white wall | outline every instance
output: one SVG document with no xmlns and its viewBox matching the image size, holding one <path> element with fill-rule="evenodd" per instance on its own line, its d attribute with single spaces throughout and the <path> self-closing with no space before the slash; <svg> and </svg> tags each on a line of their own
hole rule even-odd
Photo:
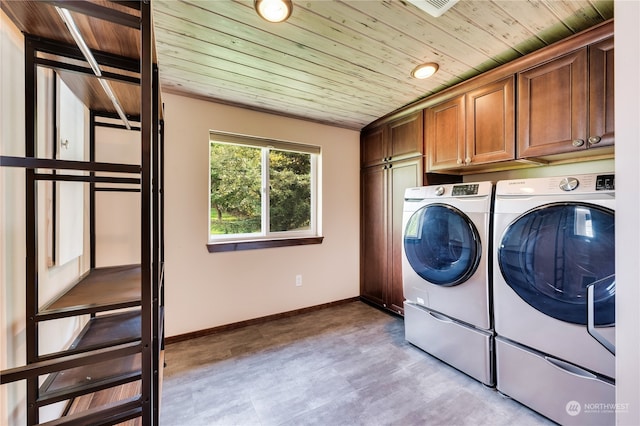
<svg viewBox="0 0 640 426">
<path fill-rule="evenodd" d="M 166 279 L 165 288 L 166 336 L 172 336 L 358 296 L 359 292 L 359 132 L 197 100 L 165 93 L 163 100 L 165 105 L 166 187 L 165 215 Z M 208 140 L 210 129 L 317 145 L 322 148 L 322 226 L 324 239 L 323 244 L 220 253 L 208 253 L 206 246 L 208 239 L 208 195 L 209 173 Z M 300 273 L 303 277 L 303 286 L 296 287 L 294 277 Z"/>
<path fill-rule="evenodd" d="M 0 173 L 0 264 L 0 369 L 22 366 L 25 362 L 26 349 L 25 322 L 25 260 L 26 250 L 25 227 L 25 174 L 22 169 L 2 167 Z M 0 17 L 0 155 L 24 156 L 25 141 L 24 68 L 23 37 L 2 11 Z M 48 266 L 46 239 L 40 238 L 38 246 L 39 301 L 41 306 L 72 283 L 88 266 L 88 256 L 77 257 L 61 265 Z M 41 354 L 58 351 L 68 346 L 79 329 L 83 326 L 87 318 L 79 317 L 52 321 L 42 324 L 39 343 Z M 14 383 L 0 386 L 0 425 L 26 425 L 25 383 Z M 39 182 L 38 187 L 38 232 L 44 236 L 48 227 L 45 211 L 47 202 L 46 182 Z M 43 121 L 38 124 L 38 153 L 46 153 L 45 144 L 50 143 L 51 126 Z M 64 407 L 60 403 L 41 409 L 41 421 L 58 417 Z M 51 104 L 52 94 L 42 96 L 42 105 Z M 38 117 L 51 116 L 51 112 L 39 107 Z M 83 252 L 88 253 L 88 237 L 83 242 Z M 39 82 L 41 87 L 50 86 L 40 77 Z M 88 221 L 85 217 L 85 232 Z"/>
<path fill-rule="evenodd" d="M 617 413 L 617 424 L 627 426 L 640 425 L 640 207 L 640 13 L 640 2 L 635 1 L 615 1 L 615 71 L 616 91 L 615 95 L 616 127 L 616 267 L 617 282 L 616 289 L 616 344 L 617 348 L 616 365 L 616 398 L 618 404 L 629 404 Z"/>
<path fill-rule="evenodd" d="M 22 290 L 25 281 L 24 264 L 25 253 L 24 238 L 24 172 L 2 167 L 0 171 L 0 256 L 0 343 L 0 369 L 24 365 L 25 359 L 24 311 L 25 296 Z M 24 126 L 19 124 L 24 123 L 24 65 L 22 36 L 10 22 L 4 12 L 0 13 L 0 155 L 24 155 Z M 25 388 L 22 383 L 0 386 L 0 424 L 26 424 Z M 13 209 L 6 209 L 10 204 Z"/>
<path fill-rule="evenodd" d="M 95 196 L 96 208 L 96 256 L 95 263 L 96 267 L 101 267 L 132 264 L 140 263 L 141 249 L 141 197 L 139 192 L 116 192 L 98 191 Z M 95 127 L 95 161 L 128 164 L 141 164 L 141 136 L 140 131 L 102 127 Z M 122 188 L 130 185 L 97 184 L 96 187 L 115 187 Z M 100 121 L 112 122 L 121 125 L 121 120 L 106 120 L 102 118 Z"/>
</svg>

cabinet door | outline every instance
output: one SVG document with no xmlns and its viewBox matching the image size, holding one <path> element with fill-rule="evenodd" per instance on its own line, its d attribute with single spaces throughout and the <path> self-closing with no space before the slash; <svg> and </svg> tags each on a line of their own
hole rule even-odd
<svg viewBox="0 0 640 426">
<path fill-rule="evenodd" d="M 387 236 L 386 179 L 386 166 L 374 166 L 362 170 L 362 179 L 361 186 L 362 190 L 361 203 L 361 239 L 360 292 L 362 296 L 381 306 L 384 304 L 383 296 L 387 278 Z"/>
<path fill-rule="evenodd" d="M 402 271 L 402 228 L 404 195 L 406 188 L 420 186 L 422 182 L 422 157 L 417 159 L 394 162 L 388 169 L 389 191 L 389 200 L 391 200 L 389 208 L 389 236 L 390 242 L 389 253 L 390 257 L 389 264 L 389 280 L 387 284 L 385 295 L 387 308 L 402 314 L 404 301 Z"/>
<path fill-rule="evenodd" d="M 589 147 L 594 147 L 613 145 L 615 132 L 614 125 L 614 37 L 608 39 L 589 47 L 589 122 L 588 141 Z"/>
<path fill-rule="evenodd" d="M 378 164 L 382 164 L 387 155 L 385 141 L 385 126 L 364 131 L 361 136 L 361 161 L 362 167 L 366 167 Z"/>
<path fill-rule="evenodd" d="M 464 96 L 460 96 L 426 109 L 425 112 L 425 151 L 427 154 L 427 162 L 429 171 L 460 167 L 463 163 L 464 155 L 465 127 L 464 116 L 465 112 L 464 107 Z"/>
<path fill-rule="evenodd" d="M 567 152 L 585 149 L 579 141 L 586 142 L 587 94 L 587 49 L 583 48 L 574 52 L 518 74 L 518 158 L 533 157 Z"/>
<path fill-rule="evenodd" d="M 389 124 L 389 138 L 390 146 L 388 151 L 390 156 L 389 160 L 395 161 L 405 158 L 417 156 L 421 156 L 423 152 L 423 111 L 421 110 L 400 119 L 394 121 Z"/>
<path fill-rule="evenodd" d="M 515 105 L 514 82 L 515 78 L 513 76 L 476 89 L 467 93 L 466 106 L 466 155 L 464 159 L 464 164 L 480 164 L 515 159 Z"/>
</svg>

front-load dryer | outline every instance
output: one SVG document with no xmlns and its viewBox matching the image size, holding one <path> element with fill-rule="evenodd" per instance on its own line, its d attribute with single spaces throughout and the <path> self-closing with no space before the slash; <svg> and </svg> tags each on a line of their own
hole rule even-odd
<svg viewBox="0 0 640 426">
<path fill-rule="evenodd" d="M 438 185 L 406 189 L 403 211 L 402 259 L 405 334 L 406 340 L 489 386 L 494 385 L 493 360 L 493 332 L 492 327 L 489 260 L 488 256 L 491 237 L 490 227 L 493 186 L 491 182 Z"/>
<path fill-rule="evenodd" d="M 501 181 L 497 182 L 494 210 L 494 244 L 495 250 L 493 272 L 497 389 L 562 425 L 614 424 L 615 420 L 615 246 L 614 232 L 615 207 L 613 174 L 588 174 L 574 176 Z"/>
</svg>

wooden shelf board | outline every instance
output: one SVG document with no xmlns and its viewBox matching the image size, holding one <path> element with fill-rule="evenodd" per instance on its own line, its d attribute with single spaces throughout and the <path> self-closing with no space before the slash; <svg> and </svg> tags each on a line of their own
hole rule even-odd
<svg viewBox="0 0 640 426">
<path fill-rule="evenodd" d="M 139 340 L 141 335 L 141 314 L 140 310 L 134 310 L 121 313 L 97 316 L 89 321 L 78 341 L 74 343 L 70 349 L 87 349 L 106 346 L 127 341 Z"/>
<path fill-rule="evenodd" d="M 127 399 L 141 394 L 141 381 L 137 381 L 102 390 L 91 394 L 81 396 L 74 399 L 68 411 L 67 415 L 73 415 L 93 409 L 98 409 L 103 406 Z M 137 418 L 118 424 L 121 425 L 141 425 L 141 418 Z"/>
<path fill-rule="evenodd" d="M 57 316 L 70 316 L 89 311 L 94 312 L 130 306 L 136 306 L 140 304 L 141 294 L 141 269 L 139 265 L 128 265 L 93 269 L 83 278 L 66 292 L 41 310 L 39 316 L 46 317 L 61 313 Z"/>
<path fill-rule="evenodd" d="M 103 362 L 69 369 L 53 374 L 45 381 L 40 389 L 38 401 L 42 405 L 67 399 L 76 396 L 94 392 L 103 389 L 140 379 L 141 375 L 141 358 L 140 353 L 128 356 L 113 359 Z"/>
</svg>

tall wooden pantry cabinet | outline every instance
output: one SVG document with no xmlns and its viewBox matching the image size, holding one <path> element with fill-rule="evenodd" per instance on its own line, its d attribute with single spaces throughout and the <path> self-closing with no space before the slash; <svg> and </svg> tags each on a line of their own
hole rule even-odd
<svg viewBox="0 0 640 426">
<path fill-rule="evenodd" d="M 399 314 L 403 314 L 403 302 L 401 256 L 402 213 L 404 198 L 404 190 L 409 187 L 421 186 L 422 182 L 423 158 L 423 111 L 416 112 L 393 120 L 383 125 L 363 131 L 361 138 L 361 266 L 360 282 L 361 296 L 364 300 Z"/>
</svg>

